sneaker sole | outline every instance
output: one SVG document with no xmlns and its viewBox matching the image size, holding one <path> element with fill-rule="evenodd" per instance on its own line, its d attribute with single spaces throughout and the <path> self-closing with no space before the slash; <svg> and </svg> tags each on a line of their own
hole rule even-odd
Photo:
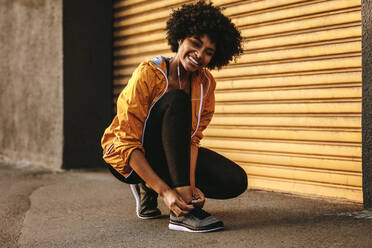
<svg viewBox="0 0 372 248">
<path fill-rule="evenodd" d="M 136 203 L 136 213 L 137 217 L 144 220 L 149 219 L 153 219 L 158 218 L 162 215 L 148 216 L 144 217 L 139 214 L 140 204 L 140 197 L 136 189 L 136 185 L 134 184 L 130 184 L 130 186 L 132 193 L 134 196 Z"/>
<path fill-rule="evenodd" d="M 217 231 L 223 229 L 225 228 L 223 227 L 217 227 L 209 229 L 201 230 L 195 230 L 187 228 L 187 227 L 174 224 L 170 223 L 168 227 L 169 227 L 170 230 L 183 231 L 188 232 L 201 233 Z"/>
</svg>

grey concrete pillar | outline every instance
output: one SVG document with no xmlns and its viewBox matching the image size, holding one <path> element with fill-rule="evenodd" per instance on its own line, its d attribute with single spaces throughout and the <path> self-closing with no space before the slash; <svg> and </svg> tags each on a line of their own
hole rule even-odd
<svg viewBox="0 0 372 248">
<path fill-rule="evenodd" d="M 2 0 L 0 4 L 0 120 L 0 161 L 3 159 L 13 164 L 29 165 L 30 164 L 47 167 L 60 170 L 62 162 L 63 138 L 62 126 L 63 118 L 63 74 L 62 69 L 63 65 L 62 10 L 62 0 L 47 1 L 43 0 L 24 1 Z"/>
<path fill-rule="evenodd" d="M 362 83 L 363 87 L 362 108 L 362 158 L 363 180 L 363 193 L 364 207 L 368 209 L 372 208 L 372 59 L 372 4 L 370 0 L 362 0 Z"/>
</svg>

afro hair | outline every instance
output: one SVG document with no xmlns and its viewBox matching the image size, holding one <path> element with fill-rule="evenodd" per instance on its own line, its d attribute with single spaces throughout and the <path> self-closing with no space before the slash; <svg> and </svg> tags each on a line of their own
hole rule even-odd
<svg viewBox="0 0 372 248">
<path fill-rule="evenodd" d="M 181 8 L 174 10 L 166 24 L 167 39 L 172 51 L 177 53 L 178 47 L 178 41 L 193 36 L 198 38 L 206 34 L 216 46 L 216 50 L 215 53 L 207 67 L 210 69 L 218 68 L 219 69 L 223 66 L 228 64 L 233 58 L 235 58 L 243 52 L 242 45 L 242 38 L 240 32 L 231 21 L 232 20 L 221 13 L 221 8 L 212 5 L 212 3 L 205 3 L 205 1 L 199 1 L 194 4 L 184 4 Z"/>
</svg>

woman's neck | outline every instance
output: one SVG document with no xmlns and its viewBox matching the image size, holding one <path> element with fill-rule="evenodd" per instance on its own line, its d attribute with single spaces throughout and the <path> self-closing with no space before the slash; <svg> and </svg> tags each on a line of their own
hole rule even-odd
<svg viewBox="0 0 372 248">
<path fill-rule="evenodd" d="M 170 80 L 178 82 L 181 86 L 181 88 L 185 88 L 186 85 L 188 85 L 192 73 L 191 72 L 187 72 L 182 65 L 177 55 L 171 59 L 169 65 L 169 78 Z"/>
</svg>

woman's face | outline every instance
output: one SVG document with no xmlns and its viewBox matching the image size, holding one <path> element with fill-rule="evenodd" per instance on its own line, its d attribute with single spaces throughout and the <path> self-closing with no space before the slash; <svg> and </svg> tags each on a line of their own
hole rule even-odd
<svg viewBox="0 0 372 248">
<path fill-rule="evenodd" d="M 198 37 L 194 36 L 188 37 L 181 41 L 179 41 L 179 45 L 178 54 L 180 61 L 185 70 L 189 72 L 193 72 L 207 66 L 211 60 L 215 52 L 216 48 L 215 44 L 211 42 L 211 41 L 207 35 L 202 35 L 204 36 Z"/>
</svg>

